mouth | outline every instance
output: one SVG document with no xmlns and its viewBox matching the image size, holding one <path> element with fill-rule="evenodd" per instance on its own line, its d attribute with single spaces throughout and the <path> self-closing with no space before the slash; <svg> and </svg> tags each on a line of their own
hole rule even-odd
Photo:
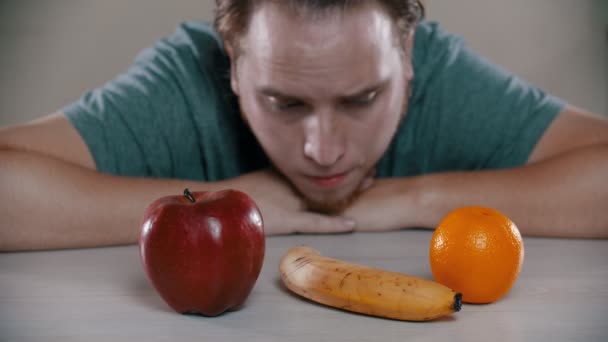
<svg viewBox="0 0 608 342">
<path fill-rule="evenodd" d="M 324 176 L 307 176 L 306 178 L 311 182 L 320 188 L 329 189 L 335 188 L 343 184 L 345 180 L 351 171 L 346 171 L 346 172 L 335 174 Z"/>
</svg>

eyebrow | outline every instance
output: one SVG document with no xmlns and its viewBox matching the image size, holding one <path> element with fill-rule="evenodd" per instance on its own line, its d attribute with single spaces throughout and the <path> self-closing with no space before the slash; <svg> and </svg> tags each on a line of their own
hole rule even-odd
<svg viewBox="0 0 608 342">
<path fill-rule="evenodd" d="M 341 99 L 347 100 L 351 100 L 356 99 L 372 92 L 378 91 L 386 87 L 390 81 L 390 79 L 386 79 L 377 83 L 351 94 L 340 96 Z M 268 86 L 258 88 L 258 93 L 271 97 L 292 100 L 304 100 L 300 98 L 300 97 L 285 93 L 273 88 Z"/>
<path fill-rule="evenodd" d="M 287 94 L 280 91 L 272 88 L 270 87 L 261 87 L 258 91 L 260 94 L 265 95 L 271 97 L 281 98 L 288 99 L 294 99 L 294 100 L 298 99 L 298 97 Z"/>
</svg>

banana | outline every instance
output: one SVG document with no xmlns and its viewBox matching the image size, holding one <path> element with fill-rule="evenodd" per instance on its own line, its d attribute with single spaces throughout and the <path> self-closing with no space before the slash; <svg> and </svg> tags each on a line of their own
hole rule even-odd
<svg viewBox="0 0 608 342">
<path fill-rule="evenodd" d="M 302 246 L 295 246 L 288 251 L 281 260 L 279 268 L 281 279 L 288 289 L 303 297 L 322 304 L 359 313 L 400 320 L 415 321 L 426 321 L 460 311 L 462 304 L 462 295 L 445 286 L 430 280 L 398 273 L 372 268 L 322 256 L 317 250 Z"/>
</svg>

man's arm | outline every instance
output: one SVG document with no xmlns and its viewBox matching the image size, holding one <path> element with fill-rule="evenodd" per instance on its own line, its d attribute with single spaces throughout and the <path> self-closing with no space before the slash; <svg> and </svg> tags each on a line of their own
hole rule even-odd
<svg viewBox="0 0 608 342">
<path fill-rule="evenodd" d="M 135 243 L 139 237 L 140 221 L 145 207 L 158 197 L 182 193 L 184 188 L 210 191 L 231 188 L 240 189 L 253 197 L 263 214 L 266 234 L 290 233 L 294 231 L 325 232 L 349 231 L 353 228 L 340 219 L 304 212 L 302 202 L 281 179 L 270 172 L 260 172 L 221 182 L 206 183 L 168 179 L 156 179 L 113 176 L 96 171 L 93 159 L 85 143 L 63 114 L 57 113 L 46 118 L 22 125 L 0 129 L 0 218 L 0 251 L 85 247 Z"/>
<path fill-rule="evenodd" d="M 0 250 L 39 249 L 93 246 L 132 243 L 138 239 L 140 217 L 146 205 L 159 196 L 174 193 L 185 187 L 198 188 L 200 184 L 171 180 L 138 179 L 105 175 L 96 171 L 93 160 L 85 144 L 76 131 L 62 114 L 58 113 L 28 124 L 4 128 L 0 132 L 0 203 L 0 215 L 2 219 L 0 230 Z"/>
<path fill-rule="evenodd" d="M 396 229 L 406 227 L 436 227 L 443 216 L 457 207 L 471 205 L 481 205 L 496 208 L 514 220 L 523 234 L 564 237 L 608 237 L 608 120 L 569 106 L 554 121 L 537 144 L 525 166 L 510 169 L 439 173 L 409 178 L 380 180 L 344 214 L 356 218 L 359 228 L 373 230 Z"/>
</svg>

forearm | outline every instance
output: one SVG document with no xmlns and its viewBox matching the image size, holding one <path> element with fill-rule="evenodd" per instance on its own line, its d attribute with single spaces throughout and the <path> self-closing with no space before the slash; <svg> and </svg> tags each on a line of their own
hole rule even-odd
<svg viewBox="0 0 608 342">
<path fill-rule="evenodd" d="M 158 197 L 179 193 L 186 187 L 196 190 L 213 187 L 209 184 L 175 180 L 117 177 L 104 174 L 37 154 L 3 150 L 0 154 L 0 218 L 0 251 L 85 247 L 136 243 L 139 233 L 141 216 L 146 206 Z"/>
<path fill-rule="evenodd" d="M 433 174 L 414 178 L 410 185 L 414 187 L 416 195 L 417 221 L 411 225 L 435 227 L 443 216 L 456 207 L 470 205 L 483 205 L 500 210 L 512 219 L 524 234 L 563 237 L 608 237 L 608 146 L 604 145 L 580 149 L 555 158 L 518 168 L 501 170 Z"/>
</svg>

